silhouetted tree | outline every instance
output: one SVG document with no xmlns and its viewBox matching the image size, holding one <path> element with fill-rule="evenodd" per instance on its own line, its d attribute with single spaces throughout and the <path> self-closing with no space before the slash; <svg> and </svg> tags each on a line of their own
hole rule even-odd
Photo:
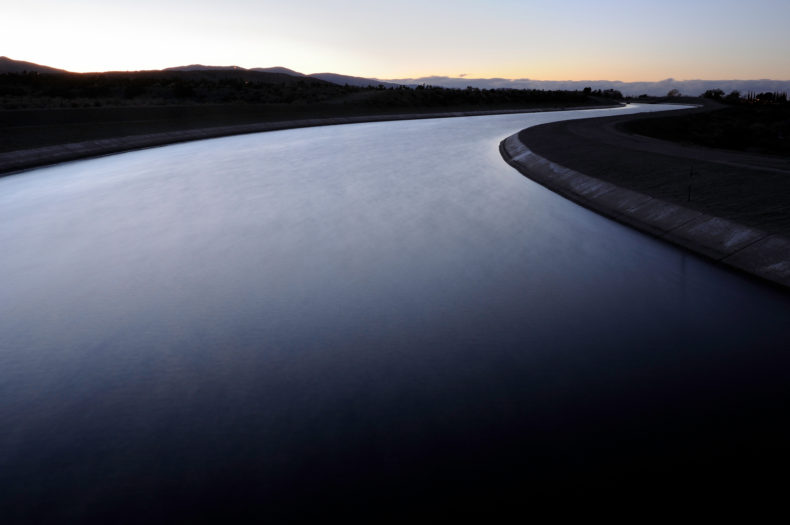
<svg viewBox="0 0 790 525">
<path fill-rule="evenodd" d="M 724 95 L 724 91 L 720 89 L 712 89 L 705 91 L 702 96 L 705 98 L 716 100 L 721 100 Z"/>
<path fill-rule="evenodd" d="M 731 104 L 739 104 L 741 101 L 741 95 L 739 91 L 737 90 L 733 90 L 732 92 L 727 95 L 724 99 L 725 102 Z"/>
</svg>

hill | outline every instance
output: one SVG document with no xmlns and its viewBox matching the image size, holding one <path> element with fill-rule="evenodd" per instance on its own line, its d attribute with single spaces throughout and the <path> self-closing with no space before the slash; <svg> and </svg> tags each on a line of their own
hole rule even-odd
<svg viewBox="0 0 790 525">
<path fill-rule="evenodd" d="M 266 72 L 271 73 L 280 73 L 289 75 L 294 76 L 302 77 L 307 76 L 302 73 L 283 67 L 277 66 L 278 67 L 260 68 L 251 68 L 250 71 Z"/>
<path fill-rule="evenodd" d="M 399 84 L 382 81 L 377 79 L 345 75 L 327 72 L 323 73 L 315 73 L 308 75 L 280 66 L 265 68 L 260 67 L 248 69 L 242 68 L 238 66 L 208 66 L 196 64 L 197 65 L 181 66 L 169 68 L 162 71 L 246 71 L 283 74 L 296 77 L 308 77 L 325 81 L 334 84 L 343 86 L 370 87 L 368 86 L 377 87 L 382 84 L 385 87 L 398 87 Z"/>
<path fill-rule="evenodd" d="M 383 81 L 376 79 L 343 75 L 332 73 L 315 73 L 308 76 L 337 84 L 362 87 L 366 87 L 370 86 L 377 87 L 381 85 L 388 88 L 398 87 L 400 84 Z"/>
<path fill-rule="evenodd" d="M 14 60 L 4 56 L 0 56 L 0 74 L 7 73 L 15 73 L 30 72 L 50 74 L 67 73 L 67 71 L 37 64 L 30 62 Z"/>
<path fill-rule="evenodd" d="M 314 79 L 341 86 L 394 88 L 400 86 L 414 87 L 424 85 L 455 89 L 465 89 L 469 87 L 480 89 L 537 90 L 558 91 L 581 91 L 588 87 L 594 90 L 616 90 L 629 97 L 647 96 L 665 96 L 674 90 L 683 95 L 697 97 L 710 90 L 721 90 L 727 93 L 738 91 L 742 93 L 773 93 L 790 92 L 790 80 L 757 79 L 753 80 L 678 80 L 670 78 L 654 82 L 631 82 L 600 80 L 573 81 L 493 78 L 480 78 L 433 76 L 383 80 L 325 72 L 306 75 L 282 66 L 264 68 L 258 67 L 249 69 L 238 66 L 215 66 L 199 64 L 192 64 L 144 72 L 113 72 L 118 74 L 127 73 L 189 73 L 214 72 L 226 78 L 239 78 L 246 81 L 265 82 L 290 82 L 293 78 Z M 9 73 L 33 72 L 44 74 L 67 73 L 67 71 L 29 62 L 13 60 L 7 57 L 0 57 L 0 74 Z M 283 75 L 279 77 L 271 77 L 267 80 L 262 77 L 244 76 L 257 73 Z"/>
<path fill-rule="evenodd" d="M 244 70 L 246 69 L 238 66 L 208 66 L 200 64 L 191 64 L 193 65 L 171 67 L 160 70 L 165 72 L 174 71 L 205 71 L 209 70 L 214 71 L 239 70 Z"/>
</svg>

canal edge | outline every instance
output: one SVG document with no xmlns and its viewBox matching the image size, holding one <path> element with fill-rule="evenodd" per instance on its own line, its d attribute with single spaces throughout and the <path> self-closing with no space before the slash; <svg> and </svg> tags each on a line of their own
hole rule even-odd
<svg viewBox="0 0 790 525">
<path fill-rule="evenodd" d="M 560 165 L 536 154 L 521 142 L 517 133 L 504 139 L 499 147 L 503 159 L 523 175 L 552 191 L 578 204 L 607 217 L 719 263 L 763 279 L 786 290 L 790 289 L 790 239 L 695 210 L 667 202 L 660 199 L 601 180 Z"/>
<path fill-rule="evenodd" d="M 52 145 L 4 152 L 0 152 L 0 177 L 12 175 L 32 169 L 54 165 L 67 162 L 192 141 L 246 134 L 312 127 L 364 123 L 430 119 L 564 111 L 584 109 L 609 109 L 623 106 L 618 104 L 597 106 L 508 109 L 426 113 L 412 113 L 297 119 L 223 126 L 219 126 L 123 136 Z"/>
</svg>

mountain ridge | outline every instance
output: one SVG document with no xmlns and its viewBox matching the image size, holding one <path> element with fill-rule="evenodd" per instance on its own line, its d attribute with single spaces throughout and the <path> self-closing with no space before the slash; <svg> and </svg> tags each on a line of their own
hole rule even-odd
<svg viewBox="0 0 790 525">
<path fill-rule="evenodd" d="M 335 84 L 365 87 L 381 85 L 388 88 L 402 86 L 415 87 L 419 85 L 431 85 L 439 87 L 462 89 L 469 87 L 481 89 L 575 90 L 582 90 L 587 87 L 597 90 L 615 89 L 627 96 L 636 97 L 641 95 L 656 96 L 664 96 L 674 89 L 685 95 L 697 96 L 709 90 L 720 89 L 728 93 L 733 91 L 762 93 L 763 92 L 790 92 L 790 80 L 757 79 L 743 80 L 738 79 L 712 80 L 697 79 L 681 80 L 670 78 L 659 81 L 639 81 L 631 82 L 603 80 L 535 80 L 527 78 L 515 79 L 497 78 L 478 78 L 434 76 L 394 79 L 380 79 L 325 72 L 321 73 L 304 74 L 282 66 L 247 68 L 233 65 L 229 66 L 214 66 L 198 64 L 165 68 L 160 70 L 146 70 L 145 73 L 166 72 L 231 71 L 239 73 L 249 72 L 258 73 L 266 73 L 321 80 Z M 0 60 L 0 73 L 20 73 L 24 71 L 51 74 L 63 74 L 69 71 L 24 61 L 14 60 L 4 56 Z"/>
<path fill-rule="evenodd" d="M 376 87 L 380 85 L 387 87 L 399 87 L 401 84 L 381 80 L 373 78 L 358 77 L 333 73 L 314 73 L 309 75 L 310 77 L 319 79 L 341 85 L 346 84 L 351 86 L 366 87 L 371 86 Z"/>
<path fill-rule="evenodd" d="M 68 73 L 68 71 L 47 66 L 40 65 L 30 62 L 15 60 L 5 56 L 0 56 L 0 73 L 20 73 L 25 71 L 41 73 Z"/>
</svg>

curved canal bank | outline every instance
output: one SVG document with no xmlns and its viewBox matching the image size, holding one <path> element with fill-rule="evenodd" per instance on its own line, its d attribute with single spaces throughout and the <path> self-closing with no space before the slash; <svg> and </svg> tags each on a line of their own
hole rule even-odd
<svg viewBox="0 0 790 525">
<path fill-rule="evenodd" d="M 787 160 L 684 146 L 624 133 L 617 126 L 637 115 L 553 123 L 526 129 L 503 140 L 500 145 L 500 152 L 506 161 L 527 177 L 577 203 L 608 217 L 718 262 L 786 287 L 790 287 L 790 239 L 787 235 L 786 215 L 769 191 L 754 188 L 755 184 L 771 185 L 790 174 L 790 164 Z M 749 185 L 750 192 L 744 192 L 743 184 Z M 784 192 L 778 191 L 775 197 L 780 199 Z"/>
<path fill-rule="evenodd" d="M 581 108 L 542 108 L 503 110 L 491 110 L 452 112 L 416 113 L 374 115 L 301 119 L 222 126 L 216 126 L 174 131 L 140 134 L 44 146 L 0 153 L 0 177 L 19 171 L 64 162 L 196 140 L 270 131 L 342 124 L 472 116 L 481 116 L 505 114 L 536 113 L 550 111 L 564 111 L 580 109 L 604 109 L 621 105 L 612 106 L 592 106 Z"/>
</svg>

